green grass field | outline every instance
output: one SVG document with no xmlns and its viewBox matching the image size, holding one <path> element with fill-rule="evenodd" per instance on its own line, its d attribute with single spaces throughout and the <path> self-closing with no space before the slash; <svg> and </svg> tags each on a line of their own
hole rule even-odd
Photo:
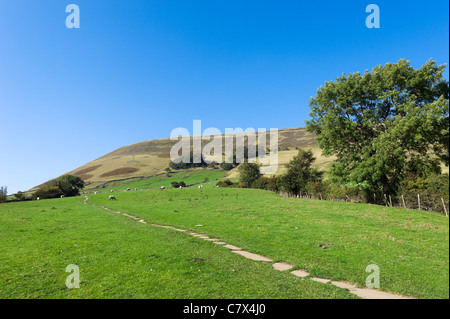
<svg viewBox="0 0 450 319">
<path fill-rule="evenodd" d="M 274 271 L 270 264 L 251 262 L 212 243 L 169 230 L 141 224 L 122 216 L 109 213 L 103 209 L 83 204 L 82 198 L 69 198 L 65 199 L 0 205 L 1 232 L 0 275 L 0 298 L 154 298 L 165 299 L 264 298 L 353 298 L 342 289 L 300 279 L 288 274 Z M 81 279 L 80 289 L 66 289 L 65 281 L 69 274 L 64 271 L 69 264 L 76 264 L 80 267 Z"/>
<path fill-rule="evenodd" d="M 105 184 L 100 187 L 94 188 L 89 190 L 97 190 L 101 189 L 114 190 L 123 190 L 128 188 L 133 189 L 159 188 L 164 185 L 167 189 L 171 187 L 171 182 L 179 182 L 184 181 L 188 185 L 200 183 L 207 179 L 211 181 L 223 178 L 225 173 L 221 170 L 206 170 L 203 169 L 199 170 L 178 172 L 170 172 L 169 177 L 165 174 L 160 175 L 148 178 L 134 178 L 121 181 L 111 182 Z"/>
<path fill-rule="evenodd" d="M 228 243 L 273 259 L 294 264 L 297 269 L 306 269 L 312 276 L 356 283 L 365 287 L 366 265 L 377 264 L 380 269 L 380 281 L 382 290 L 420 298 L 449 298 L 449 225 L 448 218 L 432 213 L 361 204 L 283 198 L 270 192 L 250 189 L 217 189 L 211 182 L 201 191 L 197 188 L 136 191 L 116 194 L 117 201 L 108 201 L 108 194 L 90 194 L 87 206 L 81 197 L 0 205 L 0 242 L 2 249 L 0 255 L 0 298 L 264 298 L 356 298 L 345 290 L 333 286 L 295 277 L 287 272 L 276 272 L 269 263 L 254 262 L 232 253 L 228 249 L 173 230 L 141 224 L 129 218 L 101 209 L 101 205 L 140 217 L 151 223 L 174 226 L 222 239 Z M 81 289 L 68 290 L 65 285 L 65 267 L 70 264 L 76 264 L 81 268 Z"/>
</svg>

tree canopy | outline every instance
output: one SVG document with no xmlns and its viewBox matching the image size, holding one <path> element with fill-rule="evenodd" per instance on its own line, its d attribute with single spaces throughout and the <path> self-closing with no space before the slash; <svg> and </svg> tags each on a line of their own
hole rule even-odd
<svg viewBox="0 0 450 319">
<path fill-rule="evenodd" d="M 80 177 L 72 175 L 64 175 L 57 180 L 57 185 L 61 190 L 64 195 L 69 197 L 73 196 L 77 196 L 80 194 L 80 190 L 84 188 L 85 185 L 83 180 Z"/>
<path fill-rule="evenodd" d="M 7 187 L 3 186 L 1 187 L 0 188 L 0 203 L 5 202 L 7 198 Z"/>
<path fill-rule="evenodd" d="M 260 166 L 259 164 L 253 163 L 244 162 L 238 166 L 238 170 L 240 174 L 240 182 L 247 187 L 251 187 L 252 184 L 261 177 Z"/>
<path fill-rule="evenodd" d="M 85 187 L 84 181 L 80 177 L 72 175 L 64 175 L 57 179 L 51 181 L 47 183 L 42 187 L 35 192 L 33 197 L 35 198 L 39 197 L 41 199 L 55 198 L 59 197 L 63 195 L 67 197 L 77 196 L 80 194 L 80 190 Z"/>
<path fill-rule="evenodd" d="M 295 157 L 286 165 L 287 171 L 284 175 L 281 176 L 281 184 L 284 190 L 291 194 L 297 195 L 301 192 L 306 192 L 306 187 L 309 182 L 318 181 L 322 179 L 323 173 L 316 168 L 312 167 L 312 165 L 316 159 L 313 155 L 312 151 L 300 149 Z"/>
<path fill-rule="evenodd" d="M 401 181 L 407 172 L 422 175 L 441 172 L 441 163 L 449 164 L 449 84 L 443 77 L 445 65 L 438 66 L 434 60 L 430 60 L 419 69 L 414 69 L 408 61 L 402 59 L 396 63 L 389 63 L 383 66 L 377 66 L 361 75 L 359 72 L 341 76 L 319 88 L 315 97 L 310 99 L 311 119 L 307 123 L 307 129 L 312 132 L 316 132 L 318 143 L 326 156 L 336 155 L 337 159 L 331 166 L 330 171 L 331 180 L 342 183 L 349 182 L 368 182 L 372 192 L 395 193 Z"/>
</svg>

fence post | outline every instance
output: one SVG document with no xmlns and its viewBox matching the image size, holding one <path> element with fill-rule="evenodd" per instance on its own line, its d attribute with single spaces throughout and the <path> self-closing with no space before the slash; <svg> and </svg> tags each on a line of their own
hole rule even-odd
<svg viewBox="0 0 450 319">
<path fill-rule="evenodd" d="M 448 212 L 446 208 L 444 199 L 442 198 L 441 198 L 444 209 L 444 211 L 447 217 L 448 217 Z"/>
<path fill-rule="evenodd" d="M 418 194 L 418 209 L 421 210 L 420 196 L 420 194 Z"/>
<path fill-rule="evenodd" d="M 406 206 L 403 194 L 401 195 L 404 208 L 406 208 Z"/>
</svg>

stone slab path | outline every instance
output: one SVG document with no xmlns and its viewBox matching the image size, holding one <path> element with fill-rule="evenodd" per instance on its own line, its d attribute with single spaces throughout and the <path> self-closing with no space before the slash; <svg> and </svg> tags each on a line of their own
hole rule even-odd
<svg viewBox="0 0 450 319">
<path fill-rule="evenodd" d="M 364 299 L 416 299 L 414 298 L 381 291 L 377 289 L 363 288 L 358 288 L 356 284 L 344 282 L 334 281 L 327 279 L 314 277 L 310 277 L 310 274 L 305 270 L 301 269 L 297 269 L 290 272 L 294 276 L 302 278 L 309 278 L 310 280 L 324 284 L 330 284 L 346 290 L 350 293 Z M 100 206 L 104 209 L 114 213 L 123 215 L 136 221 L 147 225 L 169 229 L 185 233 L 203 240 L 211 242 L 215 244 L 220 245 L 228 249 L 232 252 L 254 261 L 270 263 L 273 259 L 261 255 L 246 251 L 239 247 L 227 243 L 218 238 L 210 238 L 206 235 L 197 233 L 187 230 L 181 229 L 171 226 L 161 225 L 147 222 L 141 218 L 117 211 L 111 209 L 104 206 Z M 275 270 L 282 271 L 287 271 L 293 269 L 294 265 L 282 262 L 277 262 L 272 265 Z M 88 198 L 89 197 L 85 196 L 84 204 L 87 204 Z"/>
</svg>

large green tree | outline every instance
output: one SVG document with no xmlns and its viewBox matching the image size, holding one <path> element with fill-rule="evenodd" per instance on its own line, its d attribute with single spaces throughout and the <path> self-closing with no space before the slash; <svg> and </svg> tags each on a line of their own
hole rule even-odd
<svg viewBox="0 0 450 319">
<path fill-rule="evenodd" d="M 418 69 L 414 69 L 408 61 L 402 59 L 396 63 L 389 63 L 383 66 L 377 66 L 363 74 L 357 73 L 343 75 L 319 88 L 315 97 L 310 100 L 311 120 L 307 122 L 308 131 L 317 132 L 317 140 L 325 156 L 335 155 L 338 159 L 331 165 L 330 176 L 334 182 L 369 182 L 371 191 L 381 193 L 395 193 L 400 182 L 408 171 L 419 175 L 440 172 L 441 163 L 449 164 L 449 84 L 443 77 L 445 65 L 438 66 L 432 59 Z"/>
</svg>

